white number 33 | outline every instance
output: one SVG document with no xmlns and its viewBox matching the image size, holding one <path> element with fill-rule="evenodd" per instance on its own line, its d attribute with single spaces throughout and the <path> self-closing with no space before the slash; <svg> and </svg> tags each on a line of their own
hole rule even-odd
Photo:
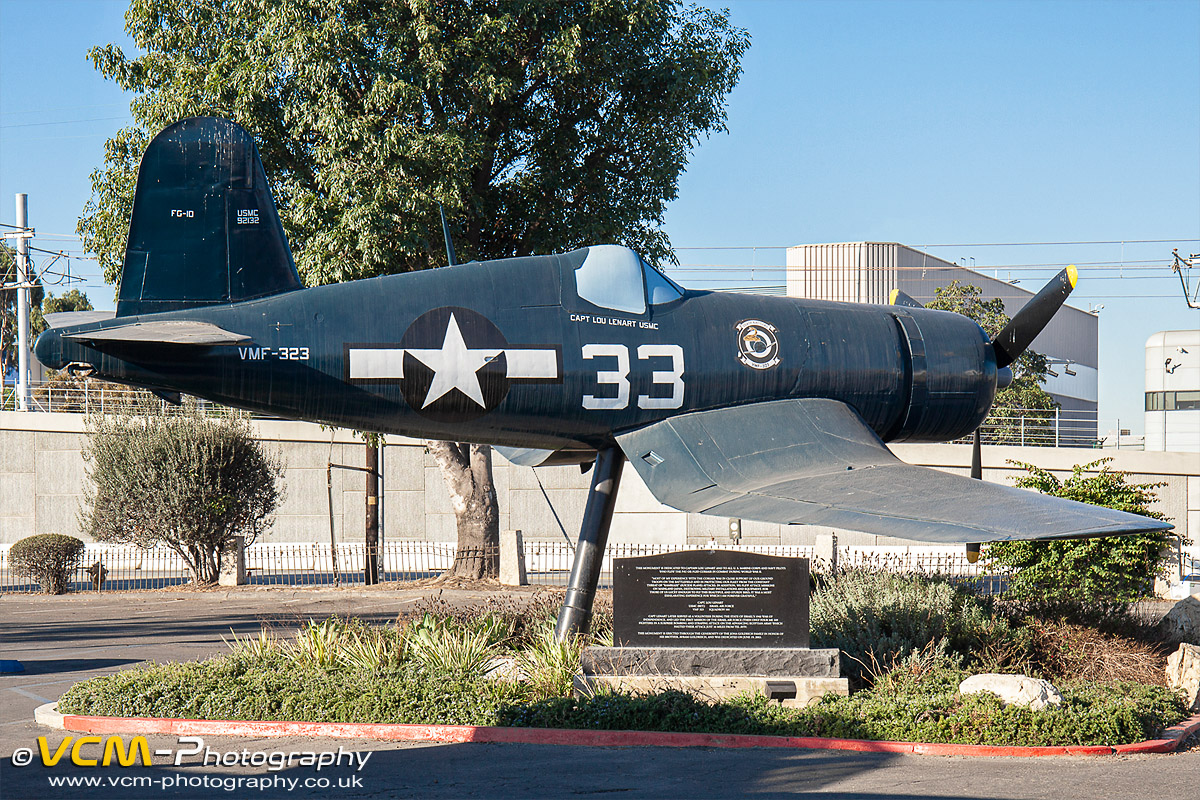
<svg viewBox="0 0 1200 800">
<path fill-rule="evenodd" d="M 597 370 L 596 379 L 598 384 L 615 386 L 615 396 L 602 397 L 588 394 L 583 395 L 582 404 L 585 409 L 598 410 L 614 410 L 628 408 L 631 388 L 629 377 L 630 364 L 628 347 L 621 344 L 587 344 L 582 347 L 582 359 L 587 360 L 607 357 L 616 359 L 616 370 Z M 670 394 L 662 397 L 660 392 L 637 396 L 637 406 L 642 409 L 674 409 L 682 407 L 684 394 L 684 362 L 683 347 L 671 344 L 645 344 L 637 346 L 637 359 L 642 360 L 657 358 L 671 358 L 671 369 L 651 371 L 652 385 L 670 388 Z"/>
</svg>

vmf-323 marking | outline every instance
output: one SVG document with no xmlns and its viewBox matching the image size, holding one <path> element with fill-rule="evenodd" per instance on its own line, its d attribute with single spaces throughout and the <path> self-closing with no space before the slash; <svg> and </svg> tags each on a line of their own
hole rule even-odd
<svg viewBox="0 0 1200 800">
<path fill-rule="evenodd" d="M 239 358 L 244 361 L 261 361 L 275 359 L 289 361 L 310 360 L 310 347 L 282 347 L 273 349 L 269 347 L 238 347 Z"/>
</svg>

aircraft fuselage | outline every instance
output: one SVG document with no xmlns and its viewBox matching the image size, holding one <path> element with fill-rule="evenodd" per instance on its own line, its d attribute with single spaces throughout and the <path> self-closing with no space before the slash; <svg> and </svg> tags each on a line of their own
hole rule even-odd
<svg viewBox="0 0 1200 800">
<path fill-rule="evenodd" d="M 784 398 L 822 397 L 846 402 L 884 440 L 942 441 L 969 434 L 985 417 L 996 390 L 995 359 L 985 334 L 971 319 L 923 309 L 698 291 L 690 291 L 636 313 L 598 306 L 580 298 L 574 276 L 587 250 L 564 254 L 492 261 L 292 291 L 253 300 L 144 315 L 49 331 L 38 344 L 38 355 L 49 367 L 89 363 L 99 377 L 198 396 L 244 409 L 370 431 L 552 450 L 610 445 L 614 433 L 686 412 Z M 131 350 L 61 338 L 91 328 L 173 319 L 202 321 L 246 337 L 244 342 L 220 345 L 166 344 Z"/>
</svg>

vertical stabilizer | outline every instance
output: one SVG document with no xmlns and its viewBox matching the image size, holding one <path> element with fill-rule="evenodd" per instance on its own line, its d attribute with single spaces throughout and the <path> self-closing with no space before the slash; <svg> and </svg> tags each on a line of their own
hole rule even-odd
<svg viewBox="0 0 1200 800">
<path fill-rule="evenodd" d="M 255 143 L 249 134 L 237 124 L 221 118 L 200 117 L 181 120 L 154 137 L 140 164 L 117 306 L 117 317 L 240 301 L 302 288 L 270 191 Z"/>
</svg>

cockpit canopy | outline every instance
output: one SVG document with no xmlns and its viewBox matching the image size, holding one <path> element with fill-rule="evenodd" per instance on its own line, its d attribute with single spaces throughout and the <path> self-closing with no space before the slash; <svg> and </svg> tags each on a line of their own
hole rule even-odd
<svg viewBox="0 0 1200 800">
<path fill-rule="evenodd" d="M 632 314 L 645 314 L 648 305 L 660 305 L 680 299 L 684 290 L 647 263 L 632 248 L 616 245 L 598 245 L 589 247 L 587 256 L 575 272 L 576 288 L 579 298 L 599 307 Z"/>
</svg>

